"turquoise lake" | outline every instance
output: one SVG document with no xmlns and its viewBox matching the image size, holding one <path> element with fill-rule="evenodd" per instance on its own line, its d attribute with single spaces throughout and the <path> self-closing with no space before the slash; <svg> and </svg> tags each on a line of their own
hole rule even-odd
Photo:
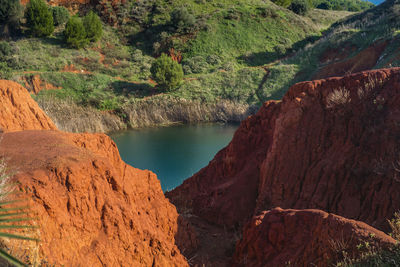
<svg viewBox="0 0 400 267">
<path fill-rule="evenodd" d="M 181 125 L 177 126 L 124 131 L 110 135 L 117 145 L 123 160 L 129 164 L 137 168 L 150 170 L 157 174 L 164 191 L 171 190 L 182 183 L 186 179 L 190 177 L 208 164 L 219 150 L 229 144 L 238 125 L 226 124 L 201 124 L 199 125 Z"/>
</svg>

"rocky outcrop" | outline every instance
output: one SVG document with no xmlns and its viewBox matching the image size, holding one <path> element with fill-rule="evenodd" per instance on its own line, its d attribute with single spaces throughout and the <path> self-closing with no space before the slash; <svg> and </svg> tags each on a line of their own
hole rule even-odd
<svg viewBox="0 0 400 267">
<path fill-rule="evenodd" d="M 230 226 L 244 222 L 258 212 L 276 207 L 302 209 L 311 208 L 320 209 L 352 219 L 360 220 L 381 229 L 385 228 L 386 220 L 392 217 L 395 211 L 400 210 L 400 148 L 398 142 L 400 135 L 400 69 L 394 68 L 359 73 L 341 78 L 333 78 L 300 83 L 293 86 L 284 97 L 282 101 L 271 101 L 264 104 L 258 113 L 243 122 L 229 145 L 217 154 L 210 164 L 167 195 L 179 207 L 191 209 L 193 213 L 211 222 Z"/>
<path fill-rule="evenodd" d="M 164 196 L 158 179 L 152 172 L 135 169 L 122 161 L 115 143 L 105 134 L 75 134 L 60 132 L 32 99 L 24 88 L 14 82 L 0 81 L 0 124 L 4 131 L 0 131 L 0 155 L 5 160 L 10 171 L 15 174 L 13 179 L 22 191 L 17 197 L 30 200 L 30 215 L 34 218 L 38 218 L 34 223 L 39 226 L 40 252 L 40 261 L 36 264 L 48 266 L 188 266 L 186 261 L 174 243 L 190 248 L 196 245 L 196 238 L 190 231 L 190 227 L 183 218 L 179 219 L 175 208 Z M 16 250 L 27 249 L 20 255 L 33 255 L 32 246 L 15 243 Z M 13 242 L 6 245 L 13 246 Z"/>
<path fill-rule="evenodd" d="M 343 259 L 344 254 L 349 259 L 355 259 L 360 253 L 387 248 L 396 244 L 396 240 L 364 223 L 348 219 L 318 210 L 284 210 L 277 208 L 256 216 L 245 226 L 242 239 L 237 245 L 233 260 L 233 266 L 303 266 L 330 266 Z"/>
<path fill-rule="evenodd" d="M 175 208 L 164 196 L 159 182 L 153 173 L 136 169 L 126 164 L 121 160 L 116 146 L 109 137 L 101 134 L 72 134 L 55 131 L 24 131 L 3 134 L 0 149 L 0 154 L 6 155 L 8 166 L 13 170 L 18 170 L 15 179 L 21 186 L 26 195 L 32 198 L 31 209 L 34 216 L 39 218 L 42 257 L 51 264 L 55 263 L 68 266 L 187 266 L 186 261 L 175 245 L 175 235 L 178 230 L 178 215 Z"/>
<path fill-rule="evenodd" d="M 62 100 L 55 97 L 41 97 L 36 100 L 37 102 L 42 109 L 55 123 L 58 129 L 64 131 L 77 133 L 81 132 L 98 133 L 105 133 L 114 132 L 127 129 L 127 127 L 120 117 L 108 111 L 101 111 L 91 107 L 85 107 L 77 105 L 76 103 L 70 100 Z"/>
<path fill-rule="evenodd" d="M 32 99 L 26 89 L 20 85 L 12 81 L 0 80 L 0 128 L 6 131 L 17 131 L 27 129 L 57 129 L 54 124 L 39 107 L 37 103 Z"/>
</svg>

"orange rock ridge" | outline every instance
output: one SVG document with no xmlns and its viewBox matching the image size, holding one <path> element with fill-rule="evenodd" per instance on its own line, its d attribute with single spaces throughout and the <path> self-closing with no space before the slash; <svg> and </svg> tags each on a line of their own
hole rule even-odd
<svg viewBox="0 0 400 267">
<path fill-rule="evenodd" d="M 105 134 L 75 134 L 56 131 L 53 123 L 38 107 L 24 88 L 14 82 L 0 81 L 0 103 L 3 107 L 0 111 L 0 124 L 5 131 L 0 137 L 0 155 L 4 156 L 10 169 L 17 172 L 13 179 L 18 182 L 23 192 L 22 196 L 31 199 L 31 216 L 39 218 L 37 222 L 40 227 L 40 258 L 43 264 L 70 266 L 187 266 L 187 262 L 175 245 L 175 241 L 188 247 L 195 245 L 194 237 L 183 227 L 191 227 L 179 219 L 181 226 L 178 232 L 178 215 L 174 206 L 165 198 L 156 175 L 151 172 L 133 168 L 122 161 L 115 143 Z"/>
<path fill-rule="evenodd" d="M 12 81 L 0 80 L 0 128 L 6 131 L 18 131 L 26 129 L 35 129 L 54 130 L 57 128 L 54 124 L 40 108 L 36 102 L 31 97 L 24 87 Z"/>
</svg>

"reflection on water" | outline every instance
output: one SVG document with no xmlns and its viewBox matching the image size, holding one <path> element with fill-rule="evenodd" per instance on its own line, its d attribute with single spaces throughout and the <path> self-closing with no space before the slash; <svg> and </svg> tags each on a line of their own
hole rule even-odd
<svg viewBox="0 0 400 267">
<path fill-rule="evenodd" d="M 203 124 L 199 125 L 182 125 L 170 127 L 142 129 L 143 130 L 132 130 L 114 134 L 111 137 L 117 145 L 123 160 L 133 166 L 140 169 L 147 169 L 156 173 L 161 182 L 161 185 L 164 191 L 172 189 L 181 184 L 183 180 L 191 176 L 207 165 L 217 152 L 229 143 L 238 125 L 226 124 Z"/>
</svg>

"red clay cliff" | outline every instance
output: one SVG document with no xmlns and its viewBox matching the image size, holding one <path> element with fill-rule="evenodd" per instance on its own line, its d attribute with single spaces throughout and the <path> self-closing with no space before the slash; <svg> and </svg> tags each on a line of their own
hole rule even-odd
<svg viewBox="0 0 400 267">
<path fill-rule="evenodd" d="M 232 266 L 250 266 L 254 267 L 273 266 L 333 266 L 337 262 L 343 259 L 343 255 L 351 259 L 355 258 L 361 253 L 390 247 L 396 244 L 396 240 L 364 223 L 348 219 L 318 210 L 284 210 L 277 208 L 269 211 L 265 211 L 260 215 L 255 217 L 245 226 L 242 240 L 237 244 Z"/>
<path fill-rule="evenodd" d="M 186 261 L 175 244 L 175 236 L 180 237 L 179 244 L 185 244 L 187 238 L 191 244 L 196 242 L 190 234 L 184 231 L 178 232 L 178 215 L 175 208 L 164 196 L 156 175 L 151 172 L 133 168 L 122 161 L 115 143 L 105 134 L 75 134 L 56 131 L 53 123 L 37 106 L 24 88 L 13 82 L 1 81 L 0 86 L 0 103 L 2 107 L 0 114 L 0 125 L 5 131 L 0 137 L 0 155 L 4 156 L 10 169 L 17 174 L 13 177 L 23 191 L 22 197 L 32 200 L 30 204 L 32 216 L 38 218 L 37 223 L 40 227 L 40 264 L 71 266 L 188 266 Z"/>
<path fill-rule="evenodd" d="M 400 68 L 364 72 L 340 78 L 333 78 L 299 83 L 290 88 L 282 101 L 270 101 L 265 103 L 257 114 L 242 122 L 230 144 L 216 155 L 210 164 L 167 195 L 178 207 L 189 209 L 195 214 L 211 222 L 232 227 L 236 224 L 242 224 L 259 212 L 276 207 L 302 209 L 319 209 L 351 219 L 360 220 L 381 229 L 385 229 L 387 220 L 400 208 L 400 148 L 398 143 L 400 136 Z"/>
</svg>

